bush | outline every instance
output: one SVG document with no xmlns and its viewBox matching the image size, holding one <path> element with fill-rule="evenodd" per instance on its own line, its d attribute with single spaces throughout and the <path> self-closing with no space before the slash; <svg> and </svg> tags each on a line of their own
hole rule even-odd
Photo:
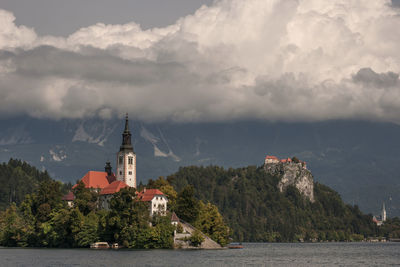
<svg viewBox="0 0 400 267">
<path fill-rule="evenodd" d="M 183 233 L 183 228 L 181 224 L 179 222 L 176 229 L 177 234 L 178 233 Z"/>
<path fill-rule="evenodd" d="M 205 239 L 201 232 L 199 230 L 195 230 L 189 239 L 190 243 L 192 246 L 197 247 L 201 245 L 201 244 Z"/>
</svg>

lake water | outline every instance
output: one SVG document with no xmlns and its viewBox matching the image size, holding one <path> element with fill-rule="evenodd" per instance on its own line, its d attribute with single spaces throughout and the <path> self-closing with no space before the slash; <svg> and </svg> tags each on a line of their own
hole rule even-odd
<svg viewBox="0 0 400 267">
<path fill-rule="evenodd" d="M 209 250 L 117 250 L 59 249 L 34 249 L 0 248 L 0 266 L 130 266 L 400 266 L 400 243 L 314 243 L 292 244 L 264 243 L 245 243 L 245 249 Z"/>
</svg>

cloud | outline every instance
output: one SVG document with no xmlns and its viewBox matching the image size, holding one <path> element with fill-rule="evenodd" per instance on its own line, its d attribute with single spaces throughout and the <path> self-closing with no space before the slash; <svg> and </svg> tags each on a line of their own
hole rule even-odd
<svg viewBox="0 0 400 267">
<path fill-rule="evenodd" d="M 0 10 L 0 23 L 5 26 L 0 29 L 0 113 L 4 116 L 19 114 L 50 118 L 108 117 L 128 111 L 133 118 L 149 121 L 167 120 L 176 121 L 211 121 L 253 119 L 291 121 L 315 121 L 331 119 L 362 119 L 400 123 L 400 55 L 397 50 L 400 39 L 400 10 L 393 7 L 390 1 L 339 0 L 326 2 L 315 0 L 220 0 L 209 6 L 203 6 L 193 14 L 180 19 L 174 24 L 167 27 L 142 30 L 139 25 L 133 22 L 122 25 L 110 25 L 98 24 L 79 30 L 66 38 L 51 36 L 37 36 L 33 29 L 15 25 L 13 16 L 9 11 Z"/>
</svg>

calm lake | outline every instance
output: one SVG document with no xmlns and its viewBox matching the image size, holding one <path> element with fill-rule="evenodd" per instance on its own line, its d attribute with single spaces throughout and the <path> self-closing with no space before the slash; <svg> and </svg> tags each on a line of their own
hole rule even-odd
<svg viewBox="0 0 400 267">
<path fill-rule="evenodd" d="M 246 243 L 244 249 L 210 250 L 190 250 L 186 251 L 180 250 L 105 250 L 73 249 L 34 249 L 0 248 L 0 266 L 130 266 L 400 266 L 400 243 L 323 243 L 289 244 L 263 243 Z"/>
</svg>

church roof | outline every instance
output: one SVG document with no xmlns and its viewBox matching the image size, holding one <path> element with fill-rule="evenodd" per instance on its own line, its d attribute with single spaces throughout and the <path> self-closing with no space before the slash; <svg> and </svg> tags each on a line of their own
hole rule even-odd
<svg viewBox="0 0 400 267">
<path fill-rule="evenodd" d="M 106 172 L 92 171 L 87 172 L 85 175 L 81 180 L 85 185 L 86 188 L 98 188 L 102 189 L 108 186 L 110 184 L 109 183 L 107 179 L 107 174 Z M 73 188 L 74 188 L 78 185 L 74 185 Z"/>
<path fill-rule="evenodd" d="M 101 190 L 100 194 L 103 195 L 113 194 L 118 192 L 123 188 L 128 187 L 128 185 L 122 181 L 114 181 L 106 187 Z"/>
<path fill-rule="evenodd" d="M 266 159 L 270 159 L 279 160 L 276 156 L 272 156 L 268 155 L 264 158 Z"/>
<path fill-rule="evenodd" d="M 157 189 L 144 189 L 143 191 L 138 194 L 138 198 L 142 201 L 146 201 L 144 202 L 150 201 L 156 196 L 165 196 L 165 194 L 161 191 Z"/>
</svg>

